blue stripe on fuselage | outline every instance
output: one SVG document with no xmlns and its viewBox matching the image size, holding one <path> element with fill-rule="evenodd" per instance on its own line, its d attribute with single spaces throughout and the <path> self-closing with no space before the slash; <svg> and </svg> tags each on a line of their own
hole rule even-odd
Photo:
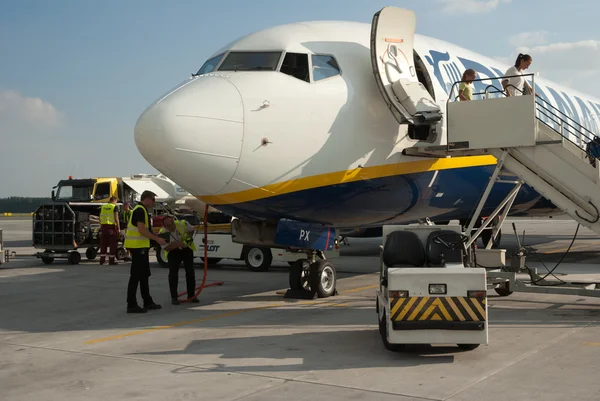
<svg viewBox="0 0 600 401">
<path fill-rule="evenodd" d="M 384 224 L 413 222 L 421 218 L 428 217 L 439 220 L 468 219 L 479 200 L 487 184 L 495 166 L 479 166 L 438 171 L 436 178 L 433 171 L 358 181 L 311 189 L 238 204 L 214 205 L 217 209 L 240 218 L 263 219 L 273 219 L 286 218 L 334 225 L 340 227 L 374 226 Z M 542 197 L 528 186 L 523 186 L 512 210 L 514 215 L 532 208 Z M 482 215 L 490 214 L 514 186 L 508 184 L 495 184 Z"/>
</svg>

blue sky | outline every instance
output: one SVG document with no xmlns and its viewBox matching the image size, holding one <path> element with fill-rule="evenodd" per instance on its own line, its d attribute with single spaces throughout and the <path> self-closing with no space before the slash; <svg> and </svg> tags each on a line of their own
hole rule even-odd
<svg viewBox="0 0 600 401">
<path fill-rule="evenodd" d="M 279 24 L 309 20 L 349 20 L 370 23 L 373 14 L 387 4 L 413 9 L 417 15 L 417 32 L 449 41 L 489 56 L 513 61 L 518 48 L 526 48 L 534 58 L 533 71 L 540 71 L 543 76 L 600 97 L 600 32 L 596 25 L 600 10 L 600 3 L 550 0 L 420 0 L 407 1 L 351 0 L 306 0 L 299 2 L 267 0 L 173 1 L 143 0 L 53 0 L 1 0 L 0 6 L 0 196 L 47 196 L 58 180 L 66 177 L 123 176 L 141 172 L 154 173 L 154 169 L 140 156 L 133 142 L 133 128 L 138 117 L 149 103 L 197 70 L 212 53 L 223 45 L 245 34 Z"/>
</svg>

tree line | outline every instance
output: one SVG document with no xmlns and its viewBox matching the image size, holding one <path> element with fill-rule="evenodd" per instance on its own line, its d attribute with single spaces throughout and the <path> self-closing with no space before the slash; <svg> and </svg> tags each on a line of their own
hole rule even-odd
<svg viewBox="0 0 600 401">
<path fill-rule="evenodd" d="M 43 203 L 51 201 L 51 198 L 44 198 L 22 197 L 10 197 L 6 198 L 0 198 L 0 213 L 29 213 L 33 212 Z"/>
</svg>

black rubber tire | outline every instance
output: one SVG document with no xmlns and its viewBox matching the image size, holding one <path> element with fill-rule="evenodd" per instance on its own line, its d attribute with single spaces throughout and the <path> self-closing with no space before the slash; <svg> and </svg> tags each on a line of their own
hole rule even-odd
<svg viewBox="0 0 600 401">
<path fill-rule="evenodd" d="M 73 265 L 79 264 L 81 260 L 81 254 L 77 251 L 72 251 L 74 252 L 69 252 L 68 258 L 68 262 Z"/>
<path fill-rule="evenodd" d="M 504 297 L 509 296 L 514 292 L 505 288 L 500 287 L 498 288 L 494 288 L 495 292 L 500 296 Z"/>
<path fill-rule="evenodd" d="M 380 316 L 378 314 L 379 318 L 379 330 L 381 338 L 385 348 L 390 351 L 395 352 L 402 352 L 407 347 L 403 344 L 392 344 L 388 342 L 387 337 L 387 332 L 386 315 Z"/>
<path fill-rule="evenodd" d="M 54 259 L 55 258 L 51 257 L 42 256 L 41 259 L 42 260 L 44 264 L 52 264 L 54 260 Z"/>
<path fill-rule="evenodd" d="M 119 260 L 124 260 L 128 257 L 128 253 L 126 249 L 122 247 L 119 247 L 117 250 L 116 255 L 116 259 Z"/>
<path fill-rule="evenodd" d="M 463 349 L 464 350 L 473 350 L 479 347 L 480 344 L 457 344 L 459 348 Z"/>
<path fill-rule="evenodd" d="M 289 285 L 291 290 L 295 291 L 306 290 L 310 290 L 310 262 L 306 259 L 300 259 L 291 263 L 289 278 Z"/>
<path fill-rule="evenodd" d="M 243 253 L 244 257 L 244 261 L 246 265 L 251 271 L 258 272 L 266 272 L 270 268 L 272 261 L 272 254 L 270 248 L 253 247 L 249 246 L 245 248 Z"/>
<path fill-rule="evenodd" d="M 315 290 L 319 298 L 326 298 L 334 295 L 336 287 L 336 270 L 332 263 L 326 260 L 318 260 L 310 266 L 310 283 L 311 289 Z M 322 275 L 324 274 L 328 275 L 328 282 L 332 282 L 331 285 L 324 286 L 322 280 Z"/>
<path fill-rule="evenodd" d="M 93 247 L 90 247 L 86 249 L 86 253 L 85 254 L 87 259 L 89 260 L 93 260 L 96 258 L 98 251 L 97 249 Z"/>
<path fill-rule="evenodd" d="M 215 265 L 219 263 L 222 259 L 223 258 L 207 258 L 208 263 L 209 267 L 211 265 Z M 202 257 L 200 257 L 202 267 L 203 265 L 204 267 L 204 258 Z"/>
</svg>

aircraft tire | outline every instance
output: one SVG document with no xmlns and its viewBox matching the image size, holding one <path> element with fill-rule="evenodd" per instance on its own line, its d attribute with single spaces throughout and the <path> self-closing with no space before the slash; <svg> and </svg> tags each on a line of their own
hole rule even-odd
<svg viewBox="0 0 600 401">
<path fill-rule="evenodd" d="M 335 294 L 336 286 L 336 270 L 332 263 L 326 260 L 318 260 L 310 266 L 310 285 L 312 290 L 316 291 L 319 298 L 324 298 L 329 297 Z"/>
</svg>

